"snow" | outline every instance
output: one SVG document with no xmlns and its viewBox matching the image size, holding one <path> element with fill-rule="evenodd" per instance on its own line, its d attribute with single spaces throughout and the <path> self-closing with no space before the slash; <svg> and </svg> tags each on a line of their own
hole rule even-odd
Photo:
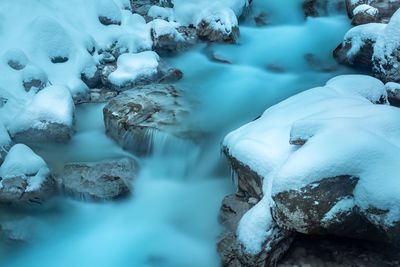
<svg viewBox="0 0 400 267">
<path fill-rule="evenodd" d="M 109 79 L 111 83 L 118 86 L 122 86 L 129 82 L 134 82 L 137 78 L 150 77 L 156 74 L 159 63 L 159 57 L 156 52 L 150 51 L 146 51 L 141 53 L 133 54 L 127 53 L 120 56 L 117 61 L 117 70 L 113 72 L 109 75 Z"/>
<path fill-rule="evenodd" d="M 49 86 L 40 91 L 33 97 L 32 101 L 27 103 L 27 104 L 20 114 L 16 114 L 16 116 L 10 125 L 9 128 L 11 135 L 31 128 L 40 129 L 45 128 L 48 123 L 56 123 L 65 125 L 71 128 L 73 124 L 74 104 L 70 92 L 66 87 L 56 86 Z"/>
<path fill-rule="evenodd" d="M 199 25 L 201 22 L 205 22 L 213 29 L 224 33 L 229 34 L 231 33 L 233 28 L 238 26 L 238 21 L 234 12 L 230 9 L 224 8 L 220 9 L 216 9 L 208 8 L 201 12 L 195 24 L 195 25 Z"/>
<path fill-rule="evenodd" d="M 160 19 L 156 19 L 150 22 L 153 35 L 156 38 L 167 35 L 169 36 L 176 41 L 183 41 L 184 39 L 180 33 L 178 32 L 173 24 L 167 21 Z"/>
<path fill-rule="evenodd" d="M 389 82 L 385 84 L 386 90 L 389 92 L 396 94 L 400 92 L 400 85 L 399 83 Z"/>
<path fill-rule="evenodd" d="M 264 178 L 264 196 L 270 205 L 274 204 L 268 200 L 273 195 L 286 190 L 295 190 L 322 179 L 342 175 L 349 175 L 361 178 L 354 191 L 354 203 L 362 210 L 367 210 L 370 206 L 389 211 L 385 216 L 384 222 L 388 225 L 400 219 L 400 209 L 397 204 L 400 200 L 399 166 L 398 156 L 400 152 L 400 109 L 386 105 L 372 104 L 387 97 L 383 83 L 372 77 L 360 75 L 337 76 L 322 87 L 314 88 L 294 96 L 266 110 L 260 118 L 228 134 L 223 143 L 231 155 L 252 169 Z M 264 209 L 264 213 L 252 212 L 245 216 L 247 221 L 257 221 L 264 217 L 267 225 L 269 209 Z M 290 145 L 290 136 L 305 140 L 305 145 Z M 250 240 L 241 239 L 246 248 L 259 247 Z"/>
<path fill-rule="evenodd" d="M 121 8 L 112 0 L 98 0 L 97 11 L 98 16 L 105 17 L 109 19 L 114 22 L 120 22 L 122 19 L 122 15 Z"/>
<path fill-rule="evenodd" d="M 367 41 L 376 42 L 381 32 L 386 28 L 386 24 L 376 23 L 368 23 L 370 24 L 365 24 L 354 27 L 347 32 L 344 38 L 344 42 L 351 42 L 352 46 L 347 55 L 350 59 L 357 54 Z"/>
<path fill-rule="evenodd" d="M 28 185 L 25 191 L 28 192 L 37 190 L 45 180 L 48 176 L 50 172 L 44 160 L 39 156 L 34 153 L 30 148 L 25 145 L 21 144 L 15 144 L 10 150 L 4 162 L 0 168 L 0 177 L 3 179 L 7 179 L 15 177 L 20 176 L 27 180 Z M 2 184 L 0 180 L 0 188 L 2 188 Z"/>
<path fill-rule="evenodd" d="M 0 122 L 0 149 L 4 149 L 4 146 L 11 144 L 11 139 L 9 135 L 7 130 L 4 125 Z"/>
<path fill-rule="evenodd" d="M 353 15 L 356 15 L 360 13 L 366 13 L 372 16 L 376 16 L 379 12 L 379 10 L 378 9 L 366 4 L 360 4 L 362 5 L 358 5 L 353 11 Z"/>
<path fill-rule="evenodd" d="M 322 220 L 322 222 L 330 224 L 334 218 L 338 215 L 342 213 L 350 212 L 353 209 L 354 205 L 354 199 L 352 198 L 344 198 L 340 200 L 325 214 L 325 215 Z"/>
</svg>

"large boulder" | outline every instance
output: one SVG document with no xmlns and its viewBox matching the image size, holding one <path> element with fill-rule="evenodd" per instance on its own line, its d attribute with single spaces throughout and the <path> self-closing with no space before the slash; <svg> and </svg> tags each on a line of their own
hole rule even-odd
<svg viewBox="0 0 400 267">
<path fill-rule="evenodd" d="M 391 17 L 397 10 L 400 6 L 400 1 L 384 0 L 346 0 L 346 6 L 348 15 L 352 20 L 352 25 L 358 25 L 375 22 L 380 22 L 387 23 Z"/>
<path fill-rule="evenodd" d="M 104 109 L 104 119 L 107 135 L 114 139 L 125 149 L 134 153 L 143 155 L 150 153 L 153 149 L 153 142 L 155 137 L 160 134 L 166 134 L 181 137 L 185 135 L 182 125 L 184 119 L 189 112 L 186 104 L 182 97 L 182 92 L 173 85 L 161 84 L 154 84 L 156 85 L 141 86 L 123 92 L 109 102 Z"/>
<path fill-rule="evenodd" d="M 338 46 L 334 52 L 334 56 L 339 63 L 346 64 L 361 69 L 373 72 L 374 76 L 385 82 L 400 82 L 399 60 L 400 50 L 400 9 L 392 17 L 389 24 L 375 23 L 364 24 L 353 28 L 347 32 L 342 43 Z"/>
<path fill-rule="evenodd" d="M 22 205 L 33 203 L 40 204 L 52 196 L 55 192 L 55 183 L 45 162 L 41 157 L 37 155 L 28 147 L 22 144 L 15 144 L 10 150 L 4 162 L 0 168 L 0 203 Z"/>
<path fill-rule="evenodd" d="M 70 92 L 67 88 L 60 86 L 49 86 L 37 93 L 34 97 L 32 101 L 27 103 L 25 107 L 15 118 L 9 126 L 10 135 L 15 142 L 26 143 L 49 142 L 64 142 L 69 141 L 73 133 L 74 113 L 74 103 Z"/>
<path fill-rule="evenodd" d="M 122 198 L 128 195 L 131 190 L 131 184 L 133 180 L 137 175 L 138 170 L 138 166 L 135 160 L 127 158 L 123 159 L 99 162 L 83 163 L 69 163 L 64 166 L 63 172 L 59 178 L 63 189 L 67 194 L 79 199 L 105 201 Z"/>
<path fill-rule="evenodd" d="M 393 245 L 400 245 L 400 211 L 397 207 L 400 195 L 398 161 L 398 147 L 400 128 L 400 111 L 396 108 L 388 105 L 386 87 L 382 82 L 372 77 L 360 75 L 348 75 L 334 78 L 323 87 L 314 88 L 294 96 L 267 110 L 261 117 L 231 133 L 226 137 L 223 143 L 224 150 L 238 176 L 238 191 L 235 197 L 224 201 L 223 212 L 238 214 L 241 218 L 233 235 L 238 243 L 254 256 L 265 257 L 261 252 L 270 249 L 265 245 L 275 238 L 273 229 L 310 235 L 333 235 L 355 239 L 361 239 Z M 232 258 L 232 248 L 220 252 L 226 259 L 226 252 Z M 249 263 L 244 261 L 243 265 L 248 266 L 255 263 L 252 258 Z M 240 251 L 233 254 L 242 259 Z M 235 217 L 233 225 L 238 221 Z M 269 253 L 273 255 L 273 249 Z"/>
</svg>

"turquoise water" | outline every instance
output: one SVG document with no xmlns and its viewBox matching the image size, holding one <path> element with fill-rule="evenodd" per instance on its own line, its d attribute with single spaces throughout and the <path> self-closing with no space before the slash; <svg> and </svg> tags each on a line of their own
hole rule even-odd
<svg viewBox="0 0 400 267">
<path fill-rule="evenodd" d="M 155 140 L 156 147 L 162 147 L 151 158 L 139 159 L 142 167 L 140 174 L 134 182 L 134 195 L 128 199 L 117 203 L 95 204 L 61 198 L 47 204 L 43 209 L 30 211 L 30 216 L 37 221 L 37 241 L 27 246 L 1 245 L 1 266 L 24 267 L 54 267 L 85 266 L 108 267 L 173 266 L 210 267 L 220 265 L 215 244 L 221 229 L 217 221 L 219 207 L 223 197 L 235 190 L 230 178 L 228 165 L 220 152 L 220 142 L 228 132 L 260 115 L 265 109 L 288 97 L 308 88 L 323 84 L 332 77 L 350 71 L 337 65 L 330 55 L 349 27 L 347 17 L 339 16 L 304 20 L 298 0 L 284 6 L 278 1 L 255 1 L 254 5 L 259 12 L 271 13 L 268 26 L 258 27 L 246 21 L 241 26 L 241 37 L 237 45 L 199 45 L 184 53 L 167 59 L 170 64 L 181 69 L 185 76 L 178 84 L 192 101 L 193 112 L 188 125 L 202 132 L 204 138 L 197 143 L 183 142 L 161 138 Z M 70 144 L 34 147 L 35 151 L 45 158 L 56 174 L 66 161 L 93 161 L 123 157 L 135 157 L 120 148 L 111 140 L 105 136 L 102 114 L 102 104 L 88 104 L 77 107 L 77 131 Z M 0 220 L 15 220 L 24 216 L 20 211 L 1 211 Z M 212 59 L 213 55 L 232 64 L 219 63 Z M 168 142 L 176 145 L 166 146 Z"/>
</svg>

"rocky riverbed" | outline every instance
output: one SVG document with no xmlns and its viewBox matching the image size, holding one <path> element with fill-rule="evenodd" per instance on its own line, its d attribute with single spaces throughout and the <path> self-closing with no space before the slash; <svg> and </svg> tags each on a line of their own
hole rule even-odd
<svg viewBox="0 0 400 267">
<path fill-rule="evenodd" d="M 400 93 L 397 52 L 399 45 L 397 1 L 296 0 L 284 4 L 275 0 L 184 1 L 74 0 L 70 3 L 50 0 L 42 3 L 23 0 L 0 2 L 0 35 L 3 39 L 0 87 L 0 266 L 100 266 L 398 266 L 400 259 L 397 248 L 400 243 L 398 197 L 400 183 L 397 171 L 400 124 L 397 107 Z"/>
</svg>

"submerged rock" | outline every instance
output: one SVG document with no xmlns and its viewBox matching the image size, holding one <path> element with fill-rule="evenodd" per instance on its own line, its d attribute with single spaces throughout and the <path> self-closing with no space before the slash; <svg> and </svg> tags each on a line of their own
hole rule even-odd
<svg viewBox="0 0 400 267">
<path fill-rule="evenodd" d="M 4 162 L 0 168 L 0 203 L 11 204 L 24 205 L 32 203 L 40 204 L 52 196 L 56 190 L 55 183 L 46 164 L 42 158 L 37 155 L 27 146 L 20 144 L 15 144 L 10 150 Z"/>
<path fill-rule="evenodd" d="M 15 243 L 20 243 L 24 244 L 28 243 L 32 243 L 37 237 L 38 232 L 42 230 L 45 226 L 42 222 L 32 217 L 27 216 L 23 218 L 4 221 L 5 222 L 0 222 L 0 236 L 8 242 Z"/>
<path fill-rule="evenodd" d="M 49 86 L 42 90 L 34 96 L 33 100 L 29 102 L 19 115 L 14 120 L 9 127 L 10 135 L 15 142 L 25 143 L 48 142 L 65 142 L 69 141 L 73 133 L 74 111 L 74 103 L 70 92 L 67 88 L 59 86 Z"/>
<path fill-rule="evenodd" d="M 69 163 L 64 166 L 64 170 L 60 178 L 61 185 L 63 189 L 67 194 L 79 199 L 105 201 L 122 198 L 131 193 L 131 184 L 138 172 L 138 166 L 135 160 L 126 158 L 125 159 L 113 160 L 100 162 L 80 163 Z"/>
<path fill-rule="evenodd" d="M 329 14 L 332 11 L 336 12 L 341 10 L 344 9 L 344 2 L 341 0 L 304 0 L 303 5 L 303 11 L 306 17 L 312 17 L 325 16 Z"/>
<path fill-rule="evenodd" d="M 181 91 L 172 85 L 162 84 L 154 84 L 156 85 L 140 86 L 123 92 L 108 103 L 104 109 L 104 119 L 107 135 L 117 141 L 120 146 L 129 151 L 141 155 L 150 153 L 153 149 L 153 139 L 158 134 L 171 134 L 179 137 L 184 135 L 184 131 L 182 127 L 183 120 L 189 112 L 187 105 L 182 98 Z"/>
</svg>

